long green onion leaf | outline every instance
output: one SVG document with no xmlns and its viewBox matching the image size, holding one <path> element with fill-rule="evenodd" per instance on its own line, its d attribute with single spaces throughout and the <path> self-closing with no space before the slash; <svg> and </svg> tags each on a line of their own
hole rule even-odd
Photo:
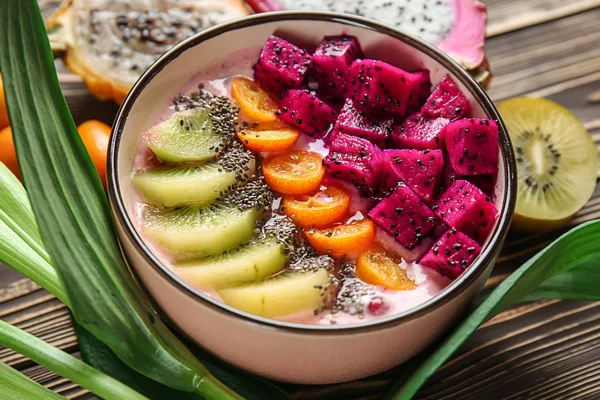
<svg viewBox="0 0 600 400">
<path fill-rule="evenodd" d="M 600 221 L 592 221 L 572 229 L 535 256 L 513 273 L 501 284 L 461 323 L 454 330 L 441 344 L 406 365 L 406 371 L 396 382 L 394 386 L 386 395 L 386 399 L 403 400 L 411 399 L 433 373 L 447 361 L 473 333 L 483 323 L 522 300 L 567 298 L 585 300 L 600 300 L 600 292 L 597 288 L 600 281 Z M 596 291 L 591 290 L 595 283 Z"/>
<path fill-rule="evenodd" d="M 116 377 L 131 388 L 154 399 L 200 400 L 199 396 L 190 392 L 181 392 L 158 383 L 128 367 L 103 343 L 80 326 L 73 322 L 78 337 L 80 350 L 84 360 L 99 370 Z M 53 267 L 39 259 L 35 250 L 25 244 L 18 244 L 21 237 L 8 226 L 0 224 L 0 261 L 35 281 L 59 298 L 64 297 L 63 301 L 68 301 L 61 282 Z M 207 367 L 211 372 L 245 397 L 252 400 L 275 399 L 289 399 L 288 395 L 278 387 L 248 373 L 231 366 L 211 355 L 192 346 L 192 351 Z M 8 197 L 0 197 L 0 214 L 10 215 L 12 220 L 20 222 L 29 222 L 33 224 L 35 232 L 39 232 L 25 191 L 20 182 L 0 162 L 0 193 L 6 193 Z M 6 206 L 9 193 L 17 193 L 23 195 L 15 197 L 17 206 L 9 210 Z M 25 237 L 25 243 L 40 242 L 39 234 L 37 238 Z"/>
<path fill-rule="evenodd" d="M 55 270 L 50 263 L 50 257 L 43 247 L 42 240 L 25 190 L 19 181 L 4 164 L 0 163 L 0 262 L 11 266 L 45 288 L 65 304 L 70 305 L 69 299 Z"/>
<path fill-rule="evenodd" d="M 39 7 L 35 0 L 5 0 L 3 8 L 11 11 L 0 13 L 0 68 L 3 74 L 7 104 L 20 166 L 25 184 L 40 230 L 43 241 L 70 299 L 75 320 L 114 351 L 128 366 L 163 384 L 183 391 L 196 392 L 209 399 L 240 398 L 236 394 L 211 375 L 208 371 L 173 334 L 159 318 L 129 272 L 121 254 L 106 197 L 97 173 L 79 136 L 60 87 Z"/>
<path fill-rule="evenodd" d="M 18 328 L 11 325 L 4 321 L 0 320 L 0 344 L 12 349 L 45 367 L 89 390 L 102 398 L 118 400 L 146 400 L 148 399 L 117 380 L 97 370 L 59 349 Z"/>
<path fill-rule="evenodd" d="M 0 362 L 0 378 L 2 398 L 12 400 L 38 400 L 42 399 L 47 400 L 65 400 L 65 398 L 37 383 L 6 364 Z"/>
</svg>

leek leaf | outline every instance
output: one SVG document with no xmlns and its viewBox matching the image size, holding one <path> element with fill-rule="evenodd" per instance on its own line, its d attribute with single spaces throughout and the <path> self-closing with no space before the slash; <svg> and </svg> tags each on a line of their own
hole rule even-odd
<svg viewBox="0 0 600 400">
<path fill-rule="evenodd" d="M 21 171 L 34 213 L 38 222 L 42 239 L 70 299 L 75 320 L 91 333 L 106 344 L 130 367 L 160 383 L 182 391 L 197 392 L 209 399 L 239 397 L 209 373 L 205 368 L 173 334 L 159 318 L 129 272 L 120 251 L 107 200 L 97 173 L 79 136 L 60 87 L 39 6 L 35 0 L 5 0 L 3 7 L 11 11 L 0 13 L 0 65 L 5 86 L 5 95 Z"/>
<path fill-rule="evenodd" d="M 4 321 L 0 320 L 0 344 L 12 349 L 51 370 L 91 391 L 102 398 L 118 400 L 146 400 L 148 399 L 117 380 L 97 370 L 59 349 Z"/>
<path fill-rule="evenodd" d="M 387 394 L 386 399 L 403 400 L 411 399 L 434 372 L 450 358 L 481 324 L 520 301 L 540 299 L 561 299 L 600 300 L 600 291 L 596 290 L 600 282 L 600 221 L 592 221 L 574 228 L 559 238 L 527 262 L 512 274 L 483 301 L 439 345 L 406 364 L 404 373 L 396 381 L 393 387 Z M 596 289 L 594 293 L 593 287 L 595 283 Z"/>
<path fill-rule="evenodd" d="M 202 398 L 194 393 L 178 391 L 158 383 L 128 367 L 104 344 L 76 323 L 73 322 L 79 340 L 80 350 L 84 360 L 97 369 L 115 377 L 128 386 L 150 398 L 159 400 L 174 398 L 181 400 L 198 400 Z M 62 285 L 53 267 L 37 254 L 47 254 L 43 248 L 39 236 L 31 237 L 26 233 L 20 236 L 0 220 L 0 261 L 35 281 L 70 306 Z M 289 399 L 288 395 L 277 387 L 260 378 L 231 366 L 213 356 L 190 345 L 192 351 L 207 367 L 212 373 L 246 398 L 250 400 L 277 399 Z M 0 192 L 7 196 L 0 196 L 0 215 L 10 216 L 12 221 L 29 224 L 33 227 L 29 232 L 39 232 L 25 191 L 21 184 L 4 165 L 0 164 Z M 38 252 L 31 247 L 30 243 L 37 243 Z M 14 207 L 10 208 L 6 206 L 11 200 Z"/>
<path fill-rule="evenodd" d="M 37 225 L 25 190 L 19 181 L 5 165 L 0 162 L 0 262 L 9 265 L 39 284 L 66 304 L 70 304 L 63 286 L 50 262 L 50 257 L 44 249 Z"/>
<path fill-rule="evenodd" d="M 37 383 L 6 364 L 0 362 L 0 381 L 2 388 L 2 394 L 4 399 L 19 400 L 37 400 L 41 399 L 48 400 L 65 400 L 65 398 Z"/>
<path fill-rule="evenodd" d="M 75 323 L 75 328 L 79 341 L 82 356 L 85 360 L 96 368 L 107 373 L 113 374 L 130 387 L 152 399 L 161 400 L 166 399 L 189 400 L 202 400 L 199 396 L 193 393 L 179 392 L 159 384 L 137 373 L 128 367 L 105 345 L 88 332 Z M 276 386 L 263 379 L 238 369 L 195 347 L 190 345 L 191 350 L 215 376 L 227 384 L 246 399 L 251 400 L 285 400 L 290 398 L 288 394 Z"/>
</svg>

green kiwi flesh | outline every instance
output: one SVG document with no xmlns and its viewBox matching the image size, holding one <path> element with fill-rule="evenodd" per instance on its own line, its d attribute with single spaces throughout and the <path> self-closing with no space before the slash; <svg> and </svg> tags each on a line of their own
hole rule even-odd
<svg viewBox="0 0 600 400">
<path fill-rule="evenodd" d="M 513 229 L 521 231 L 542 231 L 560 227 L 581 209 L 590 198 L 596 185 L 598 166 L 598 152 L 594 141 L 583 125 L 573 113 L 550 100 L 534 98 L 517 98 L 501 102 L 497 107 L 507 128 L 515 151 L 518 173 L 518 185 L 517 202 L 513 224 Z"/>
<path fill-rule="evenodd" d="M 143 136 L 148 146 L 162 161 L 170 163 L 193 162 L 203 161 L 214 158 L 224 147 L 231 137 L 217 128 L 211 115 L 212 108 L 208 106 L 189 110 L 177 113 L 167 120 L 156 125 L 144 132 Z"/>
<path fill-rule="evenodd" d="M 142 213 L 142 234 L 155 241 L 169 251 L 179 253 L 193 253 L 201 255 L 219 254 L 253 238 L 256 222 L 263 215 L 255 208 L 250 208 L 242 211 L 238 207 L 218 202 L 204 205 L 191 205 L 180 207 L 161 209 L 149 206 L 145 207 Z"/>
<path fill-rule="evenodd" d="M 325 268 L 312 272 L 286 272 L 261 281 L 246 285 L 218 290 L 217 293 L 226 304 L 249 313 L 268 318 L 284 316 L 317 310 L 321 310 L 327 297 L 323 295 L 323 291 L 328 287 L 329 279 L 329 273 Z"/>
<path fill-rule="evenodd" d="M 213 161 L 198 165 L 166 166 L 143 170 L 135 173 L 132 179 L 133 184 L 146 201 L 150 203 L 168 206 L 173 206 L 201 202 L 209 202 L 223 196 L 226 191 L 235 185 L 245 181 L 254 173 L 254 161 L 250 160 L 247 164 L 244 172 L 236 171 L 225 171 L 219 161 Z"/>
<path fill-rule="evenodd" d="M 239 285 L 259 280 L 279 272 L 284 268 L 287 258 L 283 244 L 278 243 L 273 237 L 262 240 L 256 240 L 220 254 L 208 257 L 195 259 L 175 264 L 171 267 L 178 275 L 200 287 L 218 289 Z"/>
</svg>

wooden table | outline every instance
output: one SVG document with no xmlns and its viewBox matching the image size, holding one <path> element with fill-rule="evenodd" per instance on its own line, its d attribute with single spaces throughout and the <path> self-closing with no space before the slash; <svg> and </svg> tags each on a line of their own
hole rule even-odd
<svg viewBox="0 0 600 400">
<path fill-rule="evenodd" d="M 432 378 L 418 397 L 424 399 L 600 399 L 600 303 L 573 301 L 541 301 L 515 307 L 501 314 L 477 331 L 457 355 Z M 547 97 L 571 109 L 583 120 L 598 144 L 600 137 L 600 0 L 487 0 L 489 15 L 489 38 L 486 48 L 495 76 L 489 92 L 495 101 L 521 95 Z M 74 355 L 78 354 L 77 342 L 72 329 L 66 307 L 38 286 L 10 269 L 0 266 L 0 317 L 13 324 Z M 365 381 L 318 388 L 311 387 L 291 388 L 296 399 L 378 399 L 388 386 L 391 372 Z M 549 243 L 558 233 L 521 237 L 510 237 L 491 278 L 486 285 L 486 291 L 494 288 L 525 260 Z M 60 78 L 77 123 L 94 117 L 110 123 L 116 111 L 116 105 L 99 102 L 90 96 L 78 77 L 61 71 Z M 0 348 L 0 360 L 8 363 L 32 378 L 67 397 L 80 399 L 92 397 L 86 391 L 7 349 Z M 600 186 L 592 199 L 569 226 L 600 217 Z"/>
</svg>

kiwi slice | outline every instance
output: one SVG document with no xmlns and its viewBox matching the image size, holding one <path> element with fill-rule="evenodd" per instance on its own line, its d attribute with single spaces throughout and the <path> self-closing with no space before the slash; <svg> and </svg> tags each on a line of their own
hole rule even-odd
<svg viewBox="0 0 600 400">
<path fill-rule="evenodd" d="M 322 309 L 326 296 L 322 295 L 329 282 L 329 272 L 324 269 L 311 272 L 286 272 L 261 281 L 246 285 L 218 290 L 217 292 L 225 303 L 243 311 L 264 317 L 279 317 Z"/>
<path fill-rule="evenodd" d="M 134 175 L 132 181 L 136 188 L 147 202 L 169 206 L 180 205 L 199 202 L 210 202 L 220 197 L 230 188 L 239 183 L 247 180 L 254 172 L 254 162 L 251 158 L 237 170 L 226 170 L 218 160 L 199 165 L 166 166 L 138 171 Z"/>
<path fill-rule="evenodd" d="M 261 241 L 253 241 L 218 255 L 196 259 L 174 264 L 172 268 L 180 276 L 201 287 L 219 289 L 238 285 L 259 280 L 279 272 L 284 268 L 287 260 L 283 244 L 278 243 L 274 238 L 267 238 Z"/>
<path fill-rule="evenodd" d="M 598 168 L 598 151 L 593 139 L 575 115 L 563 107 L 549 100 L 533 98 L 516 98 L 500 102 L 498 109 L 505 123 L 515 151 L 518 173 L 518 187 L 516 211 L 513 221 L 513 229 L 521 231 L 542 231 L 560 227 L 582 208 L 590 198 L 595 188 Z"/>
<path fill-rule="evenodd" d="M 214 158 L 232 138 L 234 133 L 233 123 L 237 117 L 234 106 L 226 100 L 215 98 L 207 105 L 197 108 L 184 111 L 174 114 L 171 118 L 156 125 L 146 131 L 143 136 L 149 148 L 162 160 L 169 163 L 192 162 L 202 161 Z"/>
<path fill-rule="evenodd" d="M 200 205 L 191 205 L 173 208 L 161 209 L 149 206 L 145 207 L 142 213 L 142 233 L 168 250 L 178 253 L 195 253 L 202 255 L 217 254 L 234 247 L 253 238 L 257 220 L 261 217 L 261 212 L 256 208 L 250 208 L 242 210 L 238 207 L 220 202 L 210 204 Z"/>
</svg>

